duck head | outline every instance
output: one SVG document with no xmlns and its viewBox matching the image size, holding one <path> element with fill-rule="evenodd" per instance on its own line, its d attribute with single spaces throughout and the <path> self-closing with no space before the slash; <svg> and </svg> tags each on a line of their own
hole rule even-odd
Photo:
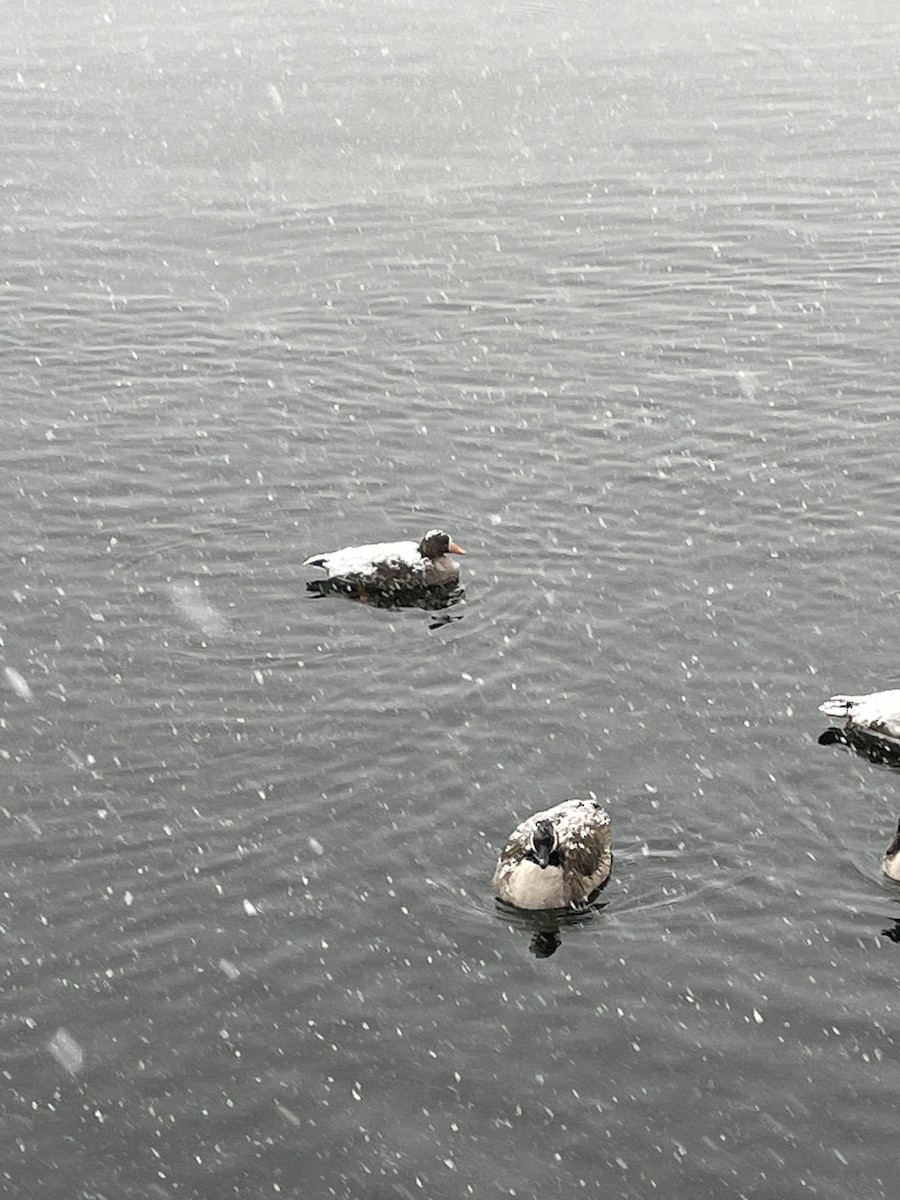
<svg viewBox="0 0 900 1200">
<path fill-rule="evenodd" d="M 551 820 L 542 819 L 536 822 L 532 831 L 530 852 L 539 867 L 543 870 L 550 864 L 551 858 L 558 846 L 558 838 L 555 826 Z"/>
<path fill-rule="evenodd" d="M 426 533 L 419 545 L 418 550 L 422 557 L 435 560 L 449 553 L 462 555 L 466 552 L 449 537 L 443 530 L 434 529 Z"/>
</svg>

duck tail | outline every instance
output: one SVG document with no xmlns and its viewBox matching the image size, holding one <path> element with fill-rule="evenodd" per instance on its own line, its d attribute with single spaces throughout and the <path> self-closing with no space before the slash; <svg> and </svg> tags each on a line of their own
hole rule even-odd
<svg viewBox="0 0 900 1200">
<path fill-rule="evenodd" d="M 861 696 L 852 696 L 836 695 L 819 706 L 819 711 L 831 717 L 840 718 L 845 718 L 852 715 L 859 702 L 866 698 Z"/>
<path fill-rule="evenodd" d="M 319 554 L 307 558 L 302 564 L 304 567 L 309 566 L 325 568 L 325 563 L 328 556 L 327 554 Z"/>
</svg>

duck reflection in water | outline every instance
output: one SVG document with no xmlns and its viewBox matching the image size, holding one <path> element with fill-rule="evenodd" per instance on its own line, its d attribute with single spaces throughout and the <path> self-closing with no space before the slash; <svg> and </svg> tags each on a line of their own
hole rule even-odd
<svg viewBox="0 0 900 1200">
<path fill-rule="evenodd" d="M 876 765 L 881 765 L 900 770 L 900 741 L 891 738 L 881 737 L 853 726 L 840 727 L 832 726 L 822 732 L 817 739 L 819 745 L 839 745 Z"/>
<path fill-rule="evenodd" d="M 314 580 L 307 582 L 307 589 L 316 599 L 331 596 L 342 596 L 371 607 L 393 610 L 405 608 L 416 608 L 428 611 L 442 611 L 465 600 L 465 589 L 460 585 L 453 586 L 435 585 L 419 589 L 410 589 L 399 587 L 391 589 L 364 589 L 351 582 L 339 580 Z M 460 619 L 460 615 L 438 619 L 441 624 Z"/>
<path fill-rule="evenodd" d="M 496 916 L 511 927 L 531 934 L 528 950 L 537 958 L 550 958 L 562 944 L 562 930 L 591 921 L 595 913 L 601 911 L 608 903 L 595 901 L 577 908 L 537 910 L 523 910 L 507 904 L 498 898 L 496 902 Z"/>
</svg>

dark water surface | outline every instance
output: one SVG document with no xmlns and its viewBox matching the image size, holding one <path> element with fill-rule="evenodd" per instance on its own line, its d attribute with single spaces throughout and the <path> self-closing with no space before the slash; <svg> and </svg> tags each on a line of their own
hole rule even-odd
<svg viewBox="0 0 900 1200">
<path fill-rule="evenodd" d="M 0 410 L 3 489 L 0 732 L 4 847 L 1 1194 L 46 1200 L 483 1197 L 870 1198 L 896 1195 L 898 1052 L 900 890 L 881 879 L 879 859 L 900 811 L 897 773 L 816 743 L 824 696 L 897 684 L 897 380 L 900 375 L 900 22 L 894 3 L 667 3 L 210 0 L 77 6 L 45 1 L 4 5 L 0 104 Z M 530 925 L 496 912 L 489 887 L 496 852 L 513 825 L 532 810 L 593 790 L 613 814 L 617 866 L 601 912 L 564 929 L 552 958 L 529 954 Z M 429 614 L 307 598 L 303 558 L 348 542 L 416 536 L 439 523 L 467 548 L 463 619 L 434 629 Z"/>
</svg>

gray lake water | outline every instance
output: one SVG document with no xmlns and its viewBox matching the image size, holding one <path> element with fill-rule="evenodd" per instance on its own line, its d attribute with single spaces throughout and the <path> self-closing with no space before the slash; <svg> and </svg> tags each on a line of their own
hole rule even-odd
<svg viewBox="0 0 900 1200">
<path fill-rule="evenodd" d="M 0 698 L 3 986 L 0 1193 L 29 1200 L 537 1198 L 859 1200 L 897 1195 L 899 890 L 880 876 L 880 858 L 900 811 L 897 773 L 817 742 L 825 696 L 897 685 L 897 379 L 900 372 L 900 17 L 895 2 L 476 0 L 112 0 L 109 6 L 7 1 L 0 45 L 0 412 L 3 491 Z M 610 808 L 616 864 L 603 909 L 561 930 L 555 955 L 530 954 L 531 923 L 496 911 L 489 884 L 497 852 L 514 824 L 533 810 L 593 791 Z M 440 524 L 467 549 L 460 621 L 307 596 L 304 557 L 349 543 L 417 536 Z"/>
</svg>

